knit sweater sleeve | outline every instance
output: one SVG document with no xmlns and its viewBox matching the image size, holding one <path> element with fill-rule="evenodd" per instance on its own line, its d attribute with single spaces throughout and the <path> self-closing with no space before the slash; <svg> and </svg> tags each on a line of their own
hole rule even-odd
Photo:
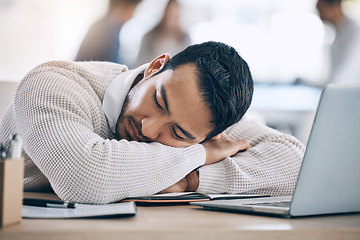
<svg viewBox="0 0 360 240">
<path fill-rule="evenodd" d="M 251 147 L 247 150 L 225 159 L 215 164 L 203 166 L 199 170 L 200 182 L 198 192 L 215 192 L 220 193 L 224 192 L 233 193 L 251 193 L 277 195 L 289 195 L 293 192 L 305 149 L 302 143 L 292 136 L 281 133 L 258 122 L 244 118 L 244 119 L 231 127 L 226 131 L 230 138 L 235 139 L 246 138 L 249 142 Z"/>
<path fill-rule="evenodd" d="M 204 164 L 205 160 L 205 151 L 201 145 L 184 148 L 175 148 L 155 143 L 141 143 L 122 140 L 108 139 L 96 133 L 102 123 L 98 120 L 104 117 L 100 101 L 90 94 L 85 81 L 71 70 L 56 66 L 41 66 L 30 72 L 20 84 L 15 97 L 15 109 L 17 129 L 24 140 L 24 150 L 41 171 L 48 179 L 55 192 L 61 199 L 66 200 L 85 203 L 105 203 L 117 201 L 127 197 L 154 194 L 176 183 L 194 169 Z"/>
</svg>

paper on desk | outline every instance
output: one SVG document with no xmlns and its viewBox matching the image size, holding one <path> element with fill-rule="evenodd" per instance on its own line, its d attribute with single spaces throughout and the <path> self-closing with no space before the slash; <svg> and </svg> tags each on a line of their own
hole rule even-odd
<svg viewBox="0 0 360 240">
<path fill-rule="evenodd" d="M 205 201 L 225 199 L 235 199 L 250 198 L 263 197 L 267 197 L 270 195 L 248 194 L 209 194 L 194 192 L 182 192 L 180 193 L 165 193 L 150 195 L 124 199 L 124 201 L 134 201 L 138 203 L 179 203 L 199 201 Z"/>
<path fill-rule="evenodd" d="M 60 218 L 88 218 L 105 217 L 128 216 L 134 216 L 136 212 L 136 206 L 134 202 L 123 202 L 121 203 L 115 203 L 103 205 L 98 205 L 76 204 L 76 209 L 66 208 L 59 208 L 41 207 L 29 206 L 23 205 L 22 210 L 22 218 L 54 218 L 52 219 Z"/>
</svg>

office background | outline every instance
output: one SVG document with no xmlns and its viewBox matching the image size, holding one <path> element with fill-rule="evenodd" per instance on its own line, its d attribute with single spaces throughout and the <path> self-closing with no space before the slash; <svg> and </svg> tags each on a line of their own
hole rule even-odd
<svg viewBox="0 0 360 240">
<path fill-rule="evenodd" d="M 182 6 L 181 24 L 190 36 L 191 44 L 211 40 L 226 42 L 236 48 L 249 64 L 256 83 L 267 83 L 255 89 L 255 94 L 252 108 L 253 116 L 261 118 L 268 124 L 297 136 L 301 141 L 306 142 L 316 108 L 320 90 L 303 86 L 295 89 L 287 87 L 302 81 L 316 84 L 325 81 L 328 71 L 328 49 L 334 39 L 334 31 L 330 26 L 324 25 L 318 16 L 315 6 L 317 0 L 179 0 Z M 108 1 L 102 0 L 0 0 L 0 81 L 18 83 L 27 72 L 40 63 L 51 60 L 74 60 L 82 40 L 92 24 L 106 13 Z M 143 0 L 137 9 L 133 18 L 124 25 L 120 33 L 121 51 L 124 63 L 130 66 L 135 66 L 142 37 L 159 21 L 168 0 Z M 344 11 L 360 23 L 360 0 L 348 0 L 344 2 Z"/>
</svg>

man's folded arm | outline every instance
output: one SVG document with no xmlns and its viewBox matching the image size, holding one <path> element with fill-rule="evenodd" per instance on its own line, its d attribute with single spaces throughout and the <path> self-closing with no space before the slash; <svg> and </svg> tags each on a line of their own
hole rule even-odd
<svg viewBox="0 0 360 240">
<path fill-rule="evenodd" d="M 248 140 L 250 144 L 250 149 L 238 153 L 234 156 L 226 158 L 222 161 L 211 165 L 202 166 L 199 170 L 199 186 L 197 191 L 204 192 L 252 193 L 278 195 L 288 195 L 293 192 L 305 149 L 302 143 L 292 136 L 283 134 L 256 121 L 247 120 L 245 117 L 243 120 L 229 128 L 226 132 L 230 138 L 235 139 L 244 138 Z"/>
<path fill-rule="evenodd" d="M 16 120 L 19 124 L 17 131 L 25 140 L 24 149 L 37 166 L 48 179 L 53 189 L 61 199 L 78 202 L 91 203 L 106 203 L 120 200 L 124 198 L 156 193 L 176 183 L 194 169 L 205 163 L 205 149 L 200 145 L 184 148 L 175 148 L 156 143 L 145 143 L 131 142 L 124 140 L 106 139 L 107 127 L 105 122 L 104 130 L 94 130 L 99 125 L 104 125 L 97 116 L 100 112 L 95 110 L 101 109 L 101 102 L 94 102 L 92 97 L 88 97 L 88 92 L 79 84 L 74 83 L 62 73 L 57 76 L 61 81 L 47 77 L 46 72 L 34 71 L 28 79 L 22 82 L 17 92 L 15 103 Z M 63 87 L 64 81 L 68 83 L 67 87 Z"/>
</svg>

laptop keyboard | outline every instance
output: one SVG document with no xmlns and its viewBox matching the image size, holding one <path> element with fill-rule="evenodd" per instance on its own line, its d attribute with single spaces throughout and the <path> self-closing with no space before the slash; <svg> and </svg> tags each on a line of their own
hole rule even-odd
<svg viewBox="0 0 360 240">
<path fill-rule="evenodd" d="M 243 205 L 259 206 L 269 206 L 280 207 L 284 207 L 289 208 L 291 203 L 291 201 L 280 201 L 278 202 L 269 202 L 263 203 L 265 202 L 259 203 L 253 203 L 245 204 Z"/>
</svg>

